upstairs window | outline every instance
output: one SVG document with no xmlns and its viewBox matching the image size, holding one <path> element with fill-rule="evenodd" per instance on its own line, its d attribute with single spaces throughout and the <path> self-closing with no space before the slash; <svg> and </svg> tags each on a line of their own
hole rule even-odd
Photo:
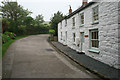
<svg viewBox="0 0 120 80">
<path fill-rule="evenodd" d="M 67 19 L 65 19 L 65 26 L 67 26 Z"/>
<path fill-rule="evenodd" d="M 72 18 L 73 26 L 75 26 L 75 17 Z"/>
<path fill-rule="evenodd" d="M 73 33 L 73 42 L 75 42 L 75 37 L 76 37 L 75 33 Z"/>
<path fill-rule="evenodd" d="M 93 8 L 93 22 L 98 22 L 99 18 L 99 11 L 98 6 L 97 6 Z"/>
<path fill-rule="evenodd" d="M 62 31 L 61 33 L 61 41 L 62 39 Z"/>
<path fill-rule="evenodd" d="M 84 23 L 84 13 L 81 13 L 80 16 L 80 20 L 82 26 Z"/>
<path fill-rule="evenodd" d="M 61 23 L 61 30 L 62 28 L 62 21 Z"/>
</svg>

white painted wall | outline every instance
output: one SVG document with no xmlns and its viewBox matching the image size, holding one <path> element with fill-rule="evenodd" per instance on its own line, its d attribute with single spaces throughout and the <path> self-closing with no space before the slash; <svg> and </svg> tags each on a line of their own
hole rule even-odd
<svg viewBox="0 0 120 80">
<path fill-rule="evenodd" d="M 89 52 L 89 37 L 85 37 L 85 41 L 83 45 L 83 53 L 84 51 L 86 55 L 91 57 L 104 63 L 116 68 L 119 68 L 120 70 L 120 64 L 118 64 L 118 57 L 120 57 L 118 51 L 118 44 L 120 44 L 120 39 L 118 42 L 118 28 L 119 30 L 118 23 L 118 3 L 116 2 L 101 2 L 94 4 L 90 6 L 82 11 L 74 15 L 68 19 L 67 18 L 67 23 L 68 23 L 66 27 L 65 26 L 65 20 L 62 21 L 62 29 L 60 28 L 61 26 L 61 21 L 58 25 L 58 41 L 63 44 L 68 46 L 73 49 L 80 52 L 80 50 L 81 46 L 77 47 L 79 46 L 74 45 L 73 40 L 73 33 L 74 33 L 77 35 L 75 36 L 80 38 L 80 32 L 84 32 L 84 34 L 89 36 L 89 30 L 98 28 L 97 29 L 99 30 L 99 48 L 100 52 L 99 54 L 95 53 Z M 98 5 L 99 5 L 99 24 L 96 24 L 92 25 L 92 8 Z M 85 19 L 85 23 L 83 27 L 80 27 L 80 16 L 79 14 L 81 13 L 84 12 Z M 75 17 L 76 24 L 75 25 L 75 29 L 72 29 L 72 18 Z M 67 42 L 66 44 L 65 37 L 65 31 L 67 31 Z M 64 40 L 61 40 L 61 31 L 63 35 L 62 38 Z"/>
</svg>

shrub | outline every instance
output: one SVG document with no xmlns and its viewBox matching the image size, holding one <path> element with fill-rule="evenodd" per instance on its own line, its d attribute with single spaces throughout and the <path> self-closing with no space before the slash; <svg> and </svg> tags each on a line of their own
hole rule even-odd
<svg viewBox="0 0 120 80">
<path fill-rule="evenodd" d="M 50 28 L 49 33 L 54 35 L 55 34 L 55 30 L 51 29 Z"/>
<path fill-rule="evenodd" d="M 11 39 L 8 35 L 2 34 L 2 43 L 5 43 Z"/>
<path fill-rule="evenodd" d="M 16 36 L 17 35 L 11 32 L 4 32 L 6 33 L 2 34 L 2 43 L 6 43 L 7 42 L 11 39 L 15 39 Z"/>
<path fill-rule="evenodd" d="M 5 32 L 4 34 L 9 36 L 11 39 L 15 39 L 16 36 L 17 35 L 11 32 Z"/>
</svg>

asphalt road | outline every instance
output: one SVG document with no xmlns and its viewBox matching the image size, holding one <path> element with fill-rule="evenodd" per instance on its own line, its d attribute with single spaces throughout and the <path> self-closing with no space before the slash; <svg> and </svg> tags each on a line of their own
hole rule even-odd
<svg viewBox="0 0 120 80">
<path fill-rule="evenodd" d="M 28 37 L 27 37 L 16 41 L 12 44 L 3 58 L 3 77 L 12 78 L 93 78 L 93 77 L 81 70 L 76 67 L 72 64 L 64 57 L 56 52 L 50 45 L 47 41 L 48 35 L 33 35 Z"/>
</svg>

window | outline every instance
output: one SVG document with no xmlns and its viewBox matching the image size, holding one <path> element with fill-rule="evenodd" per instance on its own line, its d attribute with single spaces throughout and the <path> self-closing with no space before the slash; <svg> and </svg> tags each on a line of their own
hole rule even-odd
<svg viewBox="0 0 120 80">
<path fill-rule="evenodd" d="M 67 40 L 67 31 L 65 32 L 66 36 L 66 42 Z"/>
<path fill-rule="evenodd" d="M 61 30 L 62 28 L 62 21 L 61 23 Z"/>
<path fill-rule="evenodd" d="M 61 33 L 61 41 L 62 39 L 62 31 Z"/>
<path fill-rule="evenodd" d="M 91 33 L 91 38 L 90 36 L 91 41 L 90 39 L 91 44 L 91 48 L 99 48 L 99 39 L 98 34 L 99 36 L 98 31 L 99 30 L 91 30 L 90 35 Z"/>
<path fill-rule="evenodd" d="M 67 26 L 67 19 L 65 19 L 65 26 Z"/>
<path fill-rule="evenodd" d="M 73 35 L 73 42 L 75 42 L 75 37 L 76 37 L 74 32 Z"/>
<path fill-rule="evenodd" d="M 81 25 L 85 24 L 84 23 L 84 13 L 81 13 L 80 16 L 81 21 L 80 19 L 81 22 Z"/>
<path fill-rule="evenodd" d="M 99 13 L 98 6 L 97 6 L 93 8 L 93 22 L 98 22 L 99 18 Z"/>
<path fill-rule="evenodd" d="M 72 18 L 73 24 L 74 27 L 75 25 L 75 17 Z"/>
</svg>

